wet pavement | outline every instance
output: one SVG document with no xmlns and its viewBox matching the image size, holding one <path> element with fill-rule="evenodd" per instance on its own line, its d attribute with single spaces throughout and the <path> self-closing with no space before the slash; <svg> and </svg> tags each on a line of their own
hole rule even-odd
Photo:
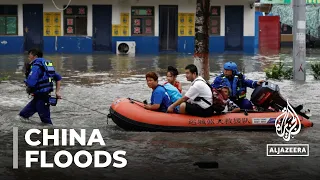
<svg viewBox="0 0 320 180">
<path fill-rule="evenodd" d="M 120 179 L 275 179 L 320 179 L 320 173 L 320 119 L 320 95 L 319 91 L 320 81 L 314 81 L 309 68 L 307 71 L 307 81 L 302 85 L 289 80 L 279 81 L 270 80 L 280 86 L 281 94 L 294 105 L 303 104 L 312 111 L 311 120 L 315 123 L 314 127 L 301 131 L 291 143 L 310 144 L 310 157 L 266 157 L 266 144 L 285 143 L 273 132 L 214 131 L 210 132 L 172 133 L 126 132 L 118 128 L 110 119 L 107 124 L 107 117 L 103 114 L 108 114 L 110 104 L 116 97 L 129 97 L 137 99 L 150 101 L 151 90 L 147 86 L 143 75 L 149 71 L 156 71 L 161 75 L 160 83 L 164 82 L 166 69 L 168 65 L 176 66 L 181 74 L 178 78 L 182 83 L 184 93 L 190 85 L 183 75 L 185 65 L 193 62 L 192 55 L 162 54 L 158 56 L 143 56 L 130 57 L 102 54 L 95 54 L 91 55 L 49 55 L 44 57 L 52 60 L 57 69 L 63 77 L 61 93 L 65 100 L 59 101 L 57 106 L 51 108 L 51 115 L 55 128 L 71 128 L 75 129 L 86 128 L 88 136 L 93 129 L 99 129 L 106 143 L 106 147 L 95 146 L 89 147 L 65 147 L 65 149 L 73 152 L 85 149 L 91 152 L 95 150 L 105 150 L 112 153 L 117 150 L 122 150 L 126 151 L 127 166 L 122 169 L 116 169 L 111 166 L 101 169 L 97 168 L 83 169 L 75 167 L 63 169 L 58 168 L 42 169 L 35 167 L 29 169 L 24 167 L 25 163 L 25 150 L 31 149 L 24 141 L 24 133 L 31 128 L 48 128 L 39 124 L 40 121 L 36 113 L 31 119 L 32 123 L 23 122 L 17 118 L 17 114 L 29 101 L 22 83 L 23 79 L 23 66 L 26 57 L 21 55 L 0 55 L 0 79 L 6 78 L 0 84 L 0 179 L 33 179 L 37 178 L 46 179 L 99 179 L 103 178 Z M 237 62 L 239 69 L 245 72 L 248 78 L 257 79 L 265 78 L 264 69 L 281 60 L 287 65 L 292 65 L 291 50 L 284 49 L 280 55 L 259 55 L 255 56 L 235 55 L 214 55 L 210 57 L 211 81 L 221 69 L 224 63 L 231 60 Z M 12 168 L 12 127 L 19 127 L 19 170 Z M 200 169 L 192 164 L 198 161 L 215 161 L 219 163 L 219 169 Z M 49 161 L 53 159 L 53 154 L 64 148 L 51 146 L 47 148 L 38 147 L 34 149 L 47 150 Z M 320 61 L 320 51 L 315 50 L 307 53 L 307 62 Z M 89 110 L 83 107 L 87 107 L 102 113 Z M 252 90 L 248 89 L 249 98 Z"/>
</svg>

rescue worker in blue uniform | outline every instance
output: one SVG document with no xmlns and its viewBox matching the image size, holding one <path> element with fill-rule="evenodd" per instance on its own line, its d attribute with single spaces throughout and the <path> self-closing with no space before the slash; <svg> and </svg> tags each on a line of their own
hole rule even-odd
<svg viewBox="0 0 320 180">
<path fill-rule="evenodd" d="M 50 113 L 50 102 L 51 98 L 50 93 L 53 92 L 53 81 L 57 82 L 56 83 L 56 99 L 61 99 L 60 90 L 60 85 L 62 77 L 56 72 L 51 62 L 46 60 L 42 58 L 43 54 L 40 50 L 34 49 L 28 50 L 29 68 L 27 66 L 25 83 L 27 87 L 27 93 L 33 96 L 33 99 L 23 108 L 19 114 L 23 119 L 27 119 L 37 112 L 42 122 L 48 124 L 52 124 Z"/>
<path fill-rule="evenodd" d="M 253 88 L 253 89 L 260 85 L 264 82 L 264 80 L 254 81 L 249 79 L 245 79 L 244 75 L 238 72 L 238 69 L 236 63 L 232 62 L 228 62 L 224 64 L 224 71 L 222 74 L 215 78 L 214 82 L 210 85 L 215 88 L 219 88 L 223 86 L 225 86 L 229 87 L 231 91 L 230 94 L 230 100 L 237 104 L 241 109 L 253 110 L 253 106 L 251 102 L 247 99 L 246 100 L 247 87 Z"/>
</svg>

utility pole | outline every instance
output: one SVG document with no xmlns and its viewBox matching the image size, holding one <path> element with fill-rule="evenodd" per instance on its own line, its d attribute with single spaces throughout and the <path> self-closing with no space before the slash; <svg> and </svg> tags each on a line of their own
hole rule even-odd
<svg viewBox="0 0 320 180">
<path fill-rule="evenodd" d="M 293 14 L 293 79 L 296 81 L 305 81 L 306 79 L 306 72 L 305 68 L 306 60 L 306 11 L 306 0 L 292 0 Z"/>
<path fill-rule="evenodd" d="M 210 0 L 197 0 L 195 24 L 195 46 L 194 59 L 194 63 L 197 67 L 199 75 L 203 77 L 207 82 L 210 78 L 209 73 L 210 68 L 209 65 L 209 26 L 208 28 L 209 22 L 210 4 Z"/>
</svg>

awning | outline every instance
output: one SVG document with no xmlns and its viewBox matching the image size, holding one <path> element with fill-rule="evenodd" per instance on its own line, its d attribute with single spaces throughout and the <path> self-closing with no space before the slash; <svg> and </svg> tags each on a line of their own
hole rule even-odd
<svg viewBox="0 0 320 180">
<path fill-rule="evenodd" d="M 260 0 L 260 4 L 291 4 L 292 0 Z M 306 0 L 306 4 L 320 4 L 320 0 Z"/>
<path fill-rule="evenodd" d="M 311 5 L 307 5 L 306 8 L 306 33 L 311 35 L 315 37 L 319 37 L 320 17 L 320 7 L 315 7 Z M 293 10 L 291 6 L 292 5 L 284 5 L 276 4 L 275 6 L 274 4 L 270 12 L 271 13 L 275 16 L 280 16 L 280 22 L 284 24 L 286 24 L 290 26 L 293 26 Z"/>
</svg>

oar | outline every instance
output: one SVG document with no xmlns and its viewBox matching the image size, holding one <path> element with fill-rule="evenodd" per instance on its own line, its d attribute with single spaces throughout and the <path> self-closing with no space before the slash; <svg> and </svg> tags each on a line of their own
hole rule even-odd
<svg viewBox="0 0 320 180">
<path fill-rule="evenodd" d="M 147 104 L 146 100 L 143 102 L 141 102 L 141 101 L 130 98 L 127 98 L 131 101 L 130 102 L 140 106 L 144 108 L 144 105 L 138 104 L 140 103 L 145 104 Z M 139 103 L 135 103 L 138 102 L 139 102 Z"/>
</svg>

